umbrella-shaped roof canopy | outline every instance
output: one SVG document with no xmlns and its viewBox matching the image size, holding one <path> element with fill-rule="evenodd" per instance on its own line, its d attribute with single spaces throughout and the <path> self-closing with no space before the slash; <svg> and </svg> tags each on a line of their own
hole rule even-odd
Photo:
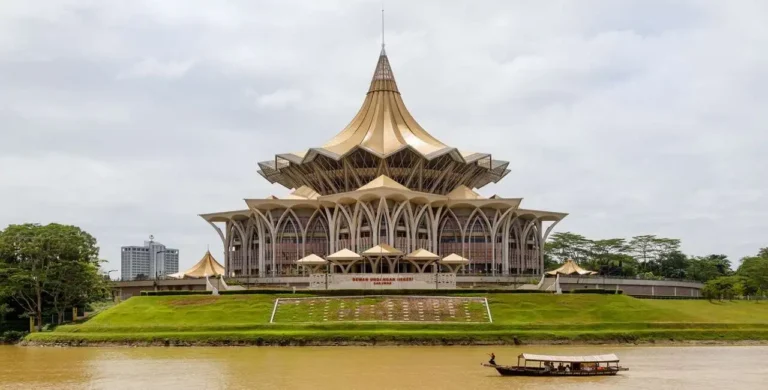
<svg viewBox="0 0 768 390">
<path fill-rule="evenodd" d="M 223 275 L 225 271 L 223 266 L 215 260 L 215 259 L 208 250 L 200 261 L 186 271 L 170 275 L 168 276 L 175 278 L 182 278 L 186 277 L 193 278 L 199 278 L 207 276 L 211 277 L 216 276 Z"/>
<path fill-rule="evenodd" d="M 403 254 L 403 252 L 387 244 L 380 244 L 368 249 L 361 254 L 367 256 L 399 256 Z"/>
<path fill-rule="evenodd" d="M 554 276 L 558 274 L 565 275 L 570 275 L 574 274 L 583 275 L 593 275 L 597 274 L 597 272 L 585 270 L 578 265 L 571 259 L 567 259 L 563 265 L 557 269 L 552 271 L 546 272 L 547 275 Z"/>
<path fill-rule="evenodd" d="M 457 254 L 453 253 L 445 257 L 440 261 L 441 263 L 450 264 L 464 264 L 469 263 L 469 260 Z"/>
<path fill-rule="evenodd" d="M 311 255 L 306 256 L 303 258 L 296 261 L 297 264 L 302 265 L 319 265 L 326 264 L 327 262 L 328 261 L 324 259 L 319 256 L 314 254 L 309 254 Z"/>
<path fill-rule="evenodd" d="M 440 258 L 439 256 L 423 248 L 419 248 L 405 256 L 404 258 L 409 260 L 420 261 L 424 261 L 439 260 Z"/>
<path fill-rule="evenodd" d="M 329 261 L 334 261 L 355 260 L 359 260 L 363 258 L 363 257 L 356 253 L 348 249 L 345 248 L 325 257 Z"/>
</svg>

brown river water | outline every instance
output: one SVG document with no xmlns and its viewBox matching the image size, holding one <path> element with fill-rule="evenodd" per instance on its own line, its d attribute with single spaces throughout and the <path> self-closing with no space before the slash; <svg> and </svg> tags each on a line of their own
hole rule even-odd
<svg viewBox="0 0 768 390">
<path fill-rule="evenodd" d="M 699 347 L 661 346 L 622 347 L 614 346 L 567 347 L 556 346 L 486 347 L 281 347 L 103 348 L 99 347 L 69 348 L 0 346 L 0 389 L 312 389 L 325 390 L 354 389 L 559 389 L 768 389 L 768 346 L 703 346 Z M 572 355 L 616 352 L 630 370 L 613 377 L 561 378 L 528 378 L 500 377 L 494 370 L 480 366 L 490 352 L 496 353 L 498 364 L 513 364 L 520 352 Z"/>
</svg>

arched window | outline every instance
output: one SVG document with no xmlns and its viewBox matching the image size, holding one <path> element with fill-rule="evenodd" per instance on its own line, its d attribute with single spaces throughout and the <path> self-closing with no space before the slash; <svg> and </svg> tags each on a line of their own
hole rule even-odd
<svg viewBox="0 0 768 390">
<path fill-rule="evenodd" d="M 457 219 L 452 213 L 446 213 L 441 219 L 439 226 L 438 253 L 439 256 L 444 257 L 452 253 L 455 253 L 463 256 L 462 251 L 462 238 L 461 229 Z"/>
<path fill-rule="evenodd" d="M 329 230 L 323 215 L 318 212 L 311 220 L 307 229 L 306 238 L 305 251 L 304 255 L 314 254 L 323 257 L 329 254 Z"/>
<path fill-rule="evenodd" d="M 395 222 L 394 237 L 393 241 L 394 247 L 398 249 L 404 253 L 409 253 L 412 249 L 410 245 L 410 229 L 408 225 L 408 214 L 406 209 L 402 209 Z"/>
<path fill-rule="evenodd" d="M 260 247 L 258 227 L 256 221 L 250 219 L 249 223 L 250 233 L 250 237 L 248 241 L 249 252 L 248 256 L 249 262 L 248 268 L 246 272 L 249 275 L 259 275 L 259 251 Z"/>
<path fill-rule="evenodd" d="M 470 272 L 474 273 L 487 274 L 492 273 L 493 262 L 492 259 L 492 242 L 490 236 L 490 229 L 484 218 L 479 214 L 475 214 L 470 221 L 466 234 L 465 240 L 466 244 L 467 254 L 466 258 L 470 260 L 469 267 Z"/>
<path fill-rule="evenodd" d="M 229 261 L 230 262 L 229 267 L 226 271 L 229 275 L 243 275 L 245 270 L 244 267 L 245 253 L 244 248 L 247 248 L 247 246 L 244 247 L 242 238 L 239 229 L 232 223 L 230 229 L 230 234 Z"/>
<path fill-rule="evenodd" d="M 521 241 L 520 236 L 522 229 L 521 219 L 516 219 L 509 225 L 508 250 L 509 272 L 513 275 L 517 275 L 522 274 L 522 267 L 520 257 L 522 253 L 520 245 Z"/>
<path fill-rule="evenodd" d="M 374 232 L 372 230 L 373 223 L 369 218 L 368 214 L 363 210 L 361 205 L 361 208 L 358 212 L 358 234 L 357 247 L 356 252 L 360 253 L 370 248 L 374 245 L 372 236 Z"/>
<path fill-rule="evenodd" d="M 377 242 L 372 244 L 389 244 L 388 231 L 388 226 L 387 219 L 385 215 L 381 215 L 379 222 L 379 226 L 377 238 Z"/>
<path fill-rule="evenodd" d="M 294 262 L 301 258 L 301 231 L 297 220 L 290 213 L 286 215 L 278 228 L 277 241 L 277 246 L 275 255 L 276 272 L 280 275 L 293 275 L 298 273 L 298 267 Z"/>
</svg>

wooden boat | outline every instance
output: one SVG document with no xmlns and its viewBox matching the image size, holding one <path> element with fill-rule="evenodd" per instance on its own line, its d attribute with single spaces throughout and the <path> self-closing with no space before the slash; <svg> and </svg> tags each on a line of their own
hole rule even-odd
<svg viewBox="0 0 768 390">
<path fill-rule="evenodd" d="M 484 363 L 483 366 L 496 369 L 503 376 L 592 376 L 615 375 L 621 371 L 627 371 L 628 369 L 619 365 L 619 359 L 615 354 L 583 356 L 567 356 L 537 355 L 524 353 L 518 356 L 518 362 L 517 366 L 508 366 Z"/>
</svg>

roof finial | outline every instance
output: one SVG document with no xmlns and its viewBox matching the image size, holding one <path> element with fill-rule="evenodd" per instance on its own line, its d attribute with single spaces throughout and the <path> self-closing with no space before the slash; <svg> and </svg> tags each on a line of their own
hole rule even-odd
<svg viewBox="0 0 768 390">
<path fill-rule="evenodd" d="M 381 36 L 381 40 L 382 52 L 384 51 L 385 45 L 385 32 L 384 5 L 384 1 L 382 0 L 381 19 L 381 29 L 382 27 Z"/>
</svg>

